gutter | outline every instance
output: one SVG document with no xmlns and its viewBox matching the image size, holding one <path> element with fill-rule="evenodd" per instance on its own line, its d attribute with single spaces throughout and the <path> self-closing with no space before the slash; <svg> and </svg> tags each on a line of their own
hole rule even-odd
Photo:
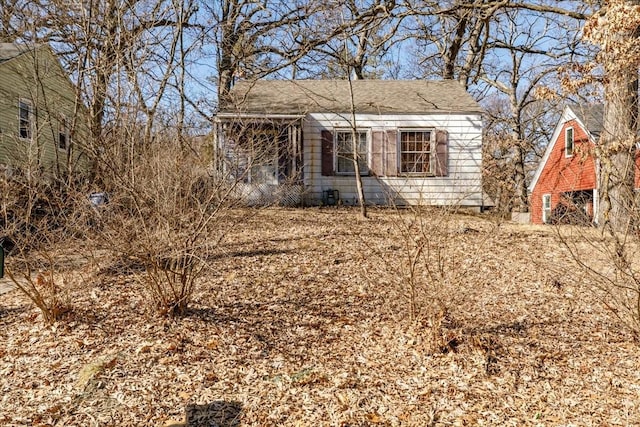
<svg viewBox="0 0 640 427">
<path fill-rule="evenodd" d="M 270 114 L 248 113 L 217 113 L 213 121 L 220 121 L 219 118 L 226 119 L 230 118 L 235 119 L 241 118 L 252 119 L 277 119 L 290 120 L 303 119 L 307 114 Z"/>
</svg>

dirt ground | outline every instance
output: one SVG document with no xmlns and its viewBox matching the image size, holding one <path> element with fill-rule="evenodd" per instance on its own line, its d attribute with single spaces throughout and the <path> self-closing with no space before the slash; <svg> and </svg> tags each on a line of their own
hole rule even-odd
<svg viewBox="0 0 640 427">
<path fill-rule="evenodd" d="M 172 425 L 217 426 L 640 426 L 640 352 L 629 331 L 599 302 L 586 278 L 580 275 L 551 227 L 526 226 L 469 215 L 448 216 L 437 210 L 426 211 L 435 230 L 424 233 L 429 266 L 422 266 L 415 284 L 415 318 L 411 321 L 411 289 L 407 277 L 408 235 L 402 231 L 400 218 L 411 220 L 411 213 L 374 209 L 368 221 L 360 221 L 353 209 L 269 209 L 256 212 L 230 232 L 211 261 L 211 270 L 198 288 L 187 316 L 167 320 L 150 310 L 146 294 L 129 271 L 106 257 L 64 276 L 72 310 L 52 328 L 44 325 L 37 310 L 17 291 L 0 296 L 0 426 L 168 426 Z M 434 310 L 433 297 L 441 300 Z M 586 260 L 598 257 L 585 252 Z"/>
</svg>

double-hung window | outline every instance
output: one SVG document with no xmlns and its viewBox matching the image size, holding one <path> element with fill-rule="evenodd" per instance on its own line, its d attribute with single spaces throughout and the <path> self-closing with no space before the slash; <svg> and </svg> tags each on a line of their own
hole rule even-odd
<svg viewBox="0 0 640 427">
<path fill-rule="evenodd" d="M 547 223 L 550 221 L 552 212 L 551 205 L 551 194 L 544 194 L 542 197 L 542 221 L 543 223 Z"/>
<path fill-rule="evenodd" d="M 573 156 L 574 148 L 574 129 L 570 127 L 565 130 L 565 157 L 569 157 Z"/>
<path fill-rule="evenodd" d="M 32 124 L 33 115 L 32 106 L 30 102 L 25 100 L 19 100 L 18 107 L 18 134 L 20 138 L 27 139 L 31 138 L 32 134 L 32 130 L 33 122 Z"/>
<path fill-rule="evenodd" d="M 353 137 L 353 132 L 350 130 L 339 130 L 335 132 L 335 158 L 336 172 L 339 174 L 355 174 L 354 155 L 356 155 L 361 174 L 369 174 L 368 161 L 368 145 L 367 132 L 359 130 L 355 131 L 356 141 L 356 150 L 354 150 Z"/>
<path fill-rule="evenodd" d="M 426 174 L 433 173 L 431 161 L 433 150 L 433 130 L 400 130 L 400 172 L 404 174 Z"/>
</svg>

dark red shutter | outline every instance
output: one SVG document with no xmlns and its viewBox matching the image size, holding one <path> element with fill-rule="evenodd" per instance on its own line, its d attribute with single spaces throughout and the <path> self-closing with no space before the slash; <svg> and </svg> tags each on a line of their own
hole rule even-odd
<svg viewBox="0 0 640 427">
<path fill-rule="evenodd" d="M 448 133 L 444 130 L 436 130 L 436 143 L 434 161 L 435 159 L 434 172 L 435 176 L 448 176 Z"/>
<path fill-rule="evenodd" d="M 328 130 L 321 130 L 321 170 L 322 176 L 330 176 L 334 175 L 334 168 L 333 149 L 334 143 L 333 138 L 333 134 Z"/>
<path fill-rule="evenodd" d="M 398 176 L 398 152 L 397 131 L 393 130 L 386 131 L 386 152 L 385 171 L 386 176 Z"/>
</svg>

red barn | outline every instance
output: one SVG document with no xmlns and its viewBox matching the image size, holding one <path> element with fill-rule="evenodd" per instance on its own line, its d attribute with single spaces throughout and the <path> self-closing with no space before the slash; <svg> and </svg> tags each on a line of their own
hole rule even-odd
<svg viewBox="0 0 640 427">
<path fill-rule="evenodd" d="M 598 184 L 599 164 L 594 155 L 594 148 L 603 129 L 603 105 L 595 105 L 587 107 L 573 106 L 566 107 L 555 129 L 551 140 L 540 163 L 529 188 L 531 196 L 530 200 L 531 222 L 537 224 L 559 221 L 574 222 L 591 222 L 597 217 L 598 201 Z M 636 189 L 640 181 L 640 174 L 636 173 Z"/>
</svg>

